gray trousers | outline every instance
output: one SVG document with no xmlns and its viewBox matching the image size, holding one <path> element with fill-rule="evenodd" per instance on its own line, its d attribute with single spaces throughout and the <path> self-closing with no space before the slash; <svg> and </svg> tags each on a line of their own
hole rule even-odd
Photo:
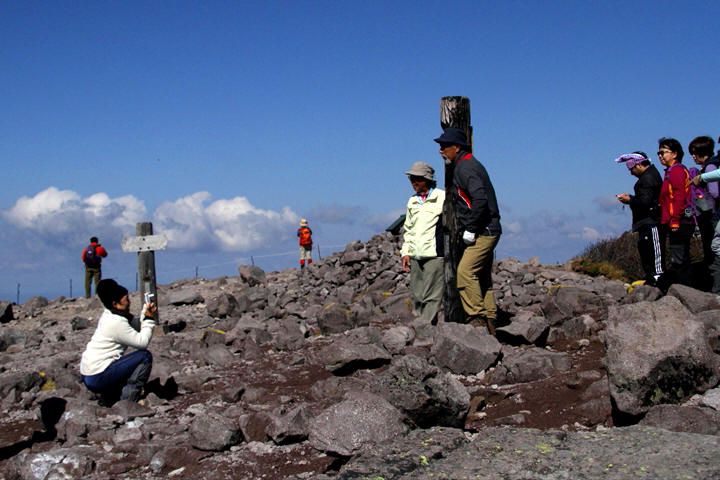
<svg viewBox="0 0 720 480">
<path fill-rule="evenodd" d="M 418 259 L 411 258 L 410 287 L 413 303 L 415 313 L 425 321 L 430 322 L 434 320 L 439 310 L 444 288 L 444 263 L 442 257 L 434 257 L 436 258 Z"/>
</svg>

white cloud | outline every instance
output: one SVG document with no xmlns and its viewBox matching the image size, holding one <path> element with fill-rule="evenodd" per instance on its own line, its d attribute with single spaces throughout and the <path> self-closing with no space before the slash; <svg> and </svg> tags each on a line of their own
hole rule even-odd
<svg viewBox="0 0 720 480">
<path fill-rule="evenodd" d="M 618 200 L 616 196 L 612 195 L 613 196 L 605 196 L 595 197 L 593 201 L 598 209 L 602 212 L 618 214 L 622 213 L 625 208 Z"/>
<path fill-rule="evenodd" d="M 582 233 L 581 236 L 584 240 L 593 241 L 597 241 L 600 237 L 600 233 L 599 235 L 598 231 L 593 228 L 589 227 L 583 227 Z"/>
<path fill-rule="evenodd" d="M 219 248 L 224 251 L 243 252 L 281 242 L 294 235 L 299 218 L 290 208 L 285 207 L 279 212 L 255 208 L 245 197 L 236 197 L 232 199 L 221 199 L 206 205 L 211 199 L 209 192 L 198 192 L 171 202 L 165 202 L 159 206 L 154 215 L 155 232 L 167 235 L 170 247 L 184 249 L 201 249 L 205 247 Z"/>
<path fill-rule="evenodd" d="M 143 202 L 131 196 L 125 196 L 113 199 L 104 193 L 97 193 L 83 199 L 76 192 L 68 190 L 60 190 L 55 187 L 50 187 L 31 197 L 24 196 L 17 200 L 14 206 L 2 212 L 3 218 L 18 229 L 33 232 L 48 238 L 51 244 L 68 245 L 86 242 L 88 237 L 94 235 L 101 237 L 118 237 L 136 224 L 146 218 L 147 213 Z"/>
<path fill-rule="evenodd" d="M 169 241 L 168 248 L 184 250 L 218 249 L 230 252 L 241 252 L 280 243 L 294 235 L 299 218 L 288 206 L 277 211 L 257 209 L 244 197 L 212 201 L 209 192 L 198 192 L 191 195 L 163 203 L 158 207 L 153 216 L 155 234 L 165 234 Z M 89 237 L 95 235 L 107 244 L 117 245 L 122 237 L 134 234 L 136 223 L 149 220 L 144 202 L 130 195 L 113 198 L 102 192 L 83 198 L 75 192 L 51 187 L 31 197 L 22 197 L 9 209 L 2 212 L 2 217 L 19 230 L 36 234 L 49 246 L 76 246 L 86 243 Z"/>
</svg>

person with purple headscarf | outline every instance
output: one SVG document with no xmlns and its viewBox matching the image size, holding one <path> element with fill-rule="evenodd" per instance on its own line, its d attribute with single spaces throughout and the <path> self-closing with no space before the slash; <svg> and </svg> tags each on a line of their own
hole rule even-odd
<svg viewBox="0 0 720 480">
<path fill-rule="evenodd" d="M 624 193 L 616 195 L 621 203 L 629 205 L 632 213 L 632 230 L 639 233 L 638 244 L 638 249 L 642 266 L 645 273 L 645 280 L 647 285 L 655 285 L 664 271 L 664 241 L 659 231 L 660 215 L 659 197 L 662 184 L 662 179 L 657 169 L 643 152 L 636 152 L 624 155 L 614 160 L 618 163 L 624 163 L 632 175 L 638 178 L 634 186 L 634 195 Z"/>
</svg>

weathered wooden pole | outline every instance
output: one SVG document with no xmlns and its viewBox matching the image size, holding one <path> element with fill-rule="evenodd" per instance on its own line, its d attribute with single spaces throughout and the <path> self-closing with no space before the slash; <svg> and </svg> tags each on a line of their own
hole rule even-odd
<svg viewBox="0 0 720 480">
<path fill-rule="evenodd" d="M 444 241 L 445 253 L 444 269 L 445 279 L 445 294 L 444 298 L 445 310 L 445 321 L 464 323 L 465 317 L 457 287 L 457 267 L 463 253 L 465 245 L 461 238 L 452 194 L 454 188 L 453 177 L 455 163 L 445 166 L 445 185 L 446 197 L 443 207 Z M 472 128 L 470 124 L 470 102 L 467 97 L 457 96 L 441 97 L 440 104 L 440 122 L 443 129 L 450 127 L 458 128 L 464 131 L 472 153 Z"/>
<path fill-rule="evenodd" d="M 152 223 L 148 222 L 136 223 L 136 237 L 127 237 L 122 239 L 121 247 L 124 252 L 137 252 L 138 256 L 138 290 L 142 293 L 151 293 L 153 296 L 152 300 L 157 306 L 158 302 L 156 283 L 156 275 L 154 253 L 155 250 L 161 250 L 165 248 L 167 244 L 167 238 L 163 235 L 153 235 L 153 230 Z M 155 316 L 155 321 L 159 323 L 159 310 Z"/>
<path fill-rule="evenodd" d="M 140 289 L 142 293 L 151 293 L 153 296 L 153 300 L 157 305 L 157 294 L 155 266 L 154 251 L 150 250 L 148 251 L 142 251 L 138 252 L 138 268 Z M 136 236 L 141 237 L 153 235 L 153 228 L 151 222 L 141 222 L 136 225 Z M 159 311 L 156 315 L 156 320 L 159 325 Z"/>
</svg>

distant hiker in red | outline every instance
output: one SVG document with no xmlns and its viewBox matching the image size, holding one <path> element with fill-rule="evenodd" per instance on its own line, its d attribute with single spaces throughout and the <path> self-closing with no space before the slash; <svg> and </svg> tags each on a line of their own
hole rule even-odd
<svg viewBox="0 0 720 480">
<path fill-rule="evenodd" d="M 297 235 L 299 239 L 300 267 L 304 268 L 305 264 L 305 260 L 307 260 L 307 265 L 312 263 L 311 255 L 312 247 L 312 230 L 308 227 L 308 223 L 306 219 L 300 219 L 300 225 L 297 231 Z"/>
<path fill-rule="evenodd" d="M 99 243 L 98 238 L 93 236 L 90 240 L 90 244 L 82 251 L 82 259 L 85 266 L 85 294 L 86 298 L 90 298 L 91 294 L 91 285 L 94 278 L 96 290 L 102 276 L 101 271 L 101 266 L 102 258 L 106 257 L 108 253 Z"/>
</svg>

